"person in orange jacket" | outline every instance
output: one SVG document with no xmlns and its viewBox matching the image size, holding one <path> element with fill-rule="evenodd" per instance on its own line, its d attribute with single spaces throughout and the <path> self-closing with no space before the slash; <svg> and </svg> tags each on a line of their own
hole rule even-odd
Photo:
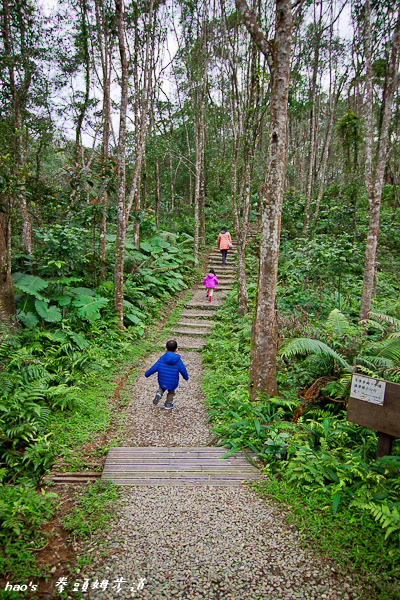
<svg viewBox="0 0 400 600">
<path fill-rule="evenodd" d="M 217 241 L 218 247 L 221 252 L 222 258 L 222 266 L 225 267 L 226 260 L 228 249 L 233 248 L 231 236 L 226 227 L 223 227 L 218 237 Z"/>
</svg>

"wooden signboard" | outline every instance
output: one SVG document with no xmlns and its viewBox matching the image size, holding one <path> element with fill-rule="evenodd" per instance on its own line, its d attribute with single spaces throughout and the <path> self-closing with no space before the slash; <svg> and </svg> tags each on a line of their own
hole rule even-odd
<svg viewBox="0 0 400 600">
<path fill-rule="evenodd" d="M 393 438 L 400 438 L 400 384 L 394 383 L 380 379 L 373 378 L 358 374 L 353 374 L 349 401 L 347 411 L 347 420 L 380 432 L 379 438 L 377 455 L 382 456 L 390 453 Z"/>
</svg>

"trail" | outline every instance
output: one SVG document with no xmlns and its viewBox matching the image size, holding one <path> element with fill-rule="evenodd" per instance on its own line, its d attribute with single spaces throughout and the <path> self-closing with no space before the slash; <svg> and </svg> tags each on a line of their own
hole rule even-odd
<svg viewBox="0 0 400 600">
<path fill-rule="evenodd" d="M 94 565 L 79 575 L 82 581 L 89 580 L 86 597 L 102 600 L 117 598 L 143 598 L 157 600 L 180 598 L 187 600 L 296 600 L 356 600 L 360 594 L 348 578 L 338 575 L 326 561 L 301 547 L 296 531 L 286 525 L 285 511 L 262 499 L 247 485 L 232 487 L 186 485 L 182 487 L 152 486 L 124 487 L 121 509 L 92 553 Z M 208 303 L 204 288 L 199 288 L 182 312 L 180 321 L 170 334 L 178 341 L 180 353 L 189 373 L 189 383 L 181 381 L 175 397 L 173 410 L 167 411 L 163 408 L 164 398 L 157 407 L 151 403 L 157 389 L 156 375 L 149 378 L 139 377 L 131 389 L 131 400 L 125 421 L 123 446 L 185 447 L 206 445 L 212 439 L 201 389 L 202 353 L 193 350 L 200 349 L 211 332 L 215 306 L 220 305 L 227 289 L 216 291 L 212 302 Z M 214 265 L 218 278 L 228 290 L 233 280 L 234 267 L 231 253 L 229 266 L 224 272 L 216 261 L 219 254 L 211 253 L 209 265 Z M 159 351 L 148 357 L 144 370 L 150 367 L 160 355 Z"/>
</svg>

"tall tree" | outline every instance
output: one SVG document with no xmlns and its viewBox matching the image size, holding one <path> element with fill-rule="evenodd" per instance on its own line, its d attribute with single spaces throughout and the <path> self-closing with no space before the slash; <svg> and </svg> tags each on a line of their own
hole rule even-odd
<svg viewBox="0 0 400 600">
<path fill-rule="evenodd" d="M 118 316 L 120 326 L 123 327 L 123 281 L 125 249 L 126 227 L 126 200 L 125 195 L 126 183 L 125 179 L 126 175 L 126 127 L 128 95 L 128 61 L 126 47 L 124 19 L 123 0 L 115 0 L 117 32 L 121 66 L 121 91 L 118 146 L 118 167 L 117 174 L 118 180 L 117 203 L 117 231 L 115 257 L 114 282 L 114 306 Z"/>
<path fill-rule="evenodd" d="M 100 59 L 102 76 L 100 81 L 102 89 L 103 102 L 102 111 L 102 124 L 101 163 L 104 168 L 108 166 L 109 154 L 109 145 L 111 121 L 111 93 L 110 95 L 111 83 L 112 55 L 114 43 L 114 38 L 109 26 L 111 15 L 111 6 L 104 0 L 95 0 L 95 8 L 98 52 Z M 106 230 L 107 226 L 107 208 L 108 196 L 106 185 L 102 192 L 100 201 L 101 211 L 101 217 L 99 229 L 99 251 L 100 275 L 103 280 L 105 279 Z"/>
<path fill-rule="evenodd" d="M 14 134 L 14 150 L 16 169 L 20 183 L 18 197 L 22 222 L 22 237 L 25 253 L 30 256 L 32 255 L 32 232 L 31 223 L 28 211 L 25 186 L 26 180 L 25 158 L 23 137 L 25 125 L 24 120 L 26 115 L 30 89 L 35 68 L 35 60 L 38 50 L 35 37 L 35 28 L 39 26 L 39 21 L 35 21 L 35 9 L 29 1 L 19 0 L 12 4 L 11 12 L 9 0 L 2 0 L 1 31 L 3 44 L 2 61 L 3 78 L 7 73 L 8 77 L 5 83 L 8 87 L 11 98 L 11 106 Z"/>
<path fill-rule="evenodd" d="M 275 9 L 275 35 L 273 43 L 269 43 L 251 11 L 244 0 L 236 0 L 236 5 L 243 21 L 255 42 L 262 52 L 269 56 L 272 47 L 272 57 L 273 61 L 268 152 L 267 154 L 266 177 L 263 189 L 263 208 L 261 222 L 260 256 L 258 271 L 258 288 L 256 312 L 252 327 L 251 346 L 251 360 L 249 382 L 251 400 L 257 399 L 258 393 L 276 394 L 277 388 L 276 375 L 277 323 L 275 313 L 275 305 L 282 207 L 285 175 L 287 114 L 293 17 L 290 0 L 276 0 Z"/>
<path fill-rule="evenodd" d="M 16 311 L 13 288 L 13 283 L 11 275 L 11 245 L 10 208 L 10 199 L 9 195 L 3 195 L 3 204 L 0 203 L 0 324 L 7 325 L 10 316 L 15 315 Z"/>
<path fill-rule="evenodd" d="M 364 47 L 366 68 L 365 83 L 366 116 L 365 127 L 366 146 L 365 169 L 365 180 L 370 212 L 369 222 L 364 262 L 364 273 L 360 312 L 360 319 L 366 319 L 370 310 L 374 283 L 379 228 L 382 191 L 387 158 L 387 148 L 393 101 L 398 82 L 399 57 L 400 53 L 400 9 L 398 10 L 397 19 L 393 35 L 390 59 L 388 63 L 383 92 L 381 118 L 377 135 L 374 126 L 373 113 L 374 107 L 371 27 L 371 7 L 370 0 L 366 0 L 365 6 Z"/>
</svg>

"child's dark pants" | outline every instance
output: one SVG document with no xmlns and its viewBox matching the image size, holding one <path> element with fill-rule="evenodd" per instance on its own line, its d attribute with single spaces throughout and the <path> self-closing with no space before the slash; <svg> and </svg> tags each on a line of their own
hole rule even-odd
<svg viewBox="0 0 400 600">
<path fill-rule="evenodd" d="M 168 390 L 166 402 L 172 403 L 175 393 L 175 389 L 171 389 L 173 390 Z M 162 396 L 166 390 L 162 388 L 159 385 L 159 389 L 158 391 L 161 395 Z"/>
</svg>

